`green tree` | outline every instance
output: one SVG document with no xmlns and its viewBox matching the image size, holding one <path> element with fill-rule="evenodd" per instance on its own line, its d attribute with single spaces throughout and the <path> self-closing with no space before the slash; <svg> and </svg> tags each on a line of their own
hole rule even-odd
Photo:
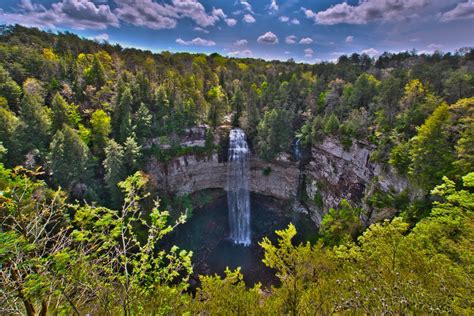
<svg viewBox="0 0 474 316">
<path fill-rule="evenodd" d="M 105 171 L 105 181 L 108 189 L 110 193 L 111 200 L 113 205 L 116 206 L 120 204 L 122 196 L 120 191 L 117 185 L 119 182 L 124 180 L 127 174 L 124 158 L 124 150 L 122 146 L 113 140 L 109 140 L 109 141 L 105 150 L 105 161 L 104 159 L 103 164 Z"/>
<path fill-rule="evenodd" d="M 436 109 L 433 113 L 419 129 L 417 134 L 410 142 L 410 152 L 411 162 L 409 170 L 409 174 L 414 181 L 418 183 L 427 190 L 440 182 L 441 178 L 445 175 L 451 174 L 453 170 L 452 165 L 455 159 L 453 149 L 448 137 L 449 133 L 448 126 L 450 117 L 449 113 L 449 109 L 447 105 L 443 104 Z"/>
<path fill-rule="evenodd" d="M 92 115 L 90 120 L 91 128 L 92 140 L 94 152 L 98 153 L 102 153 L 107 144 L 108 138 L 111 132 L 111 119 L 104 110 L 99 109 L 95 111 Z"/>
<path fill-rule="evenodd" d="M 51 103 L 52 120 L 52 132 L 55 132 L 63 127 L 64 124 L 69 124 L 68 111 L 68 107 L 67 103 L 62 96 L 58 93 L 56 93 Z"/>
<path fill-rule="evenodd" d="M 355 241 L 363 229 L 363 222 L 359 219 L 363 209 L 352 207 L 350 203 L 347 200 L 343 199 L 339 204 L 337 209 L 331 208 L 327 214 L 323 218 L 320 228 L 320 234 L 322 235 L 322 239 L 327 246 L 336 246 L 351 241 Z"/>
<path fill-rule="evenodd" d="M 147 138 L 151 137 L 152 133 L 152 120 L 153 118 L 151 113 L 147 106 L 142 102 L 134 116 L 134 129 L 138 139 L 142 145 Z"/>
<path fill-rule="evenodd" d="M 88 183 L 90 180 L 91 173 L 90 169 L 90 156 L 88 147 L 81 139 L 76 131 L 67 125 L 63 125 L 62 129 L 56 132 L 51 143 L 51 151 L 50 164 L 53 177 L 57 183 L 68 190 L 80 189 L 80 185 Z"/>
<path fill-rule="evenodd" d="M 41 151 L 45 151 L 50 140 L 51 124 L 49 110 L 44 106 L 43 101 L 44 101 L 40 91 L 41 87 L 37 81 L 28 79 L 24 85 L 24 94 L 21 103 L 19 112 L 20 123 L 18 135 L 17 135 L 21 144 L 23 154 L 33 149 L 38 149 Z"/>
<path fill-rule="evenodd" d="M 333 112 L 326 120 L 324 124 L 323 130 L 325 134 L 334 135 L 339 129 L 340 124 L 339 120 L 335 114 Z"/>
<path fill-rule="evenodd" d="M 115 108 L 112 117 L 112 129 L 114 133 L 116 140 L 120 142 L 124 142 L 128 136 L 132 133 L 131 117 L 131 113 L 132 105 L 133 100 L 130 88 L 125 87 Z"/>
<path fill-rule="evenodd" d="M 275 109 L 265 112 L 264 117 L 257 127 L 257 152 L 263 159 L 270 160 L 275 158 L 278 153 L 287 150 L 290 143 L 291 131 L 291 120 L 290 115 L 286 110 Z"/>
<path fill-rule="evenodd" d="M 226 98 L 221 86 L 215 86 L 208 91 L 207 96 L 210 104 L 210 108 L 208 114 L 208 119 L 212 127 L 216 127 L 220 124 L 224 114 L 226 113 Z"/>
<path fill-rule="evenodd" d="M 21 88 L 10 76 L 7 70 L 4 69 L 2 65 L 0 65 L 0 97 L 4 97 L 11 106 L 16 109 L 19 103 L 20 99 L 22 93 Z"/>
</svg>

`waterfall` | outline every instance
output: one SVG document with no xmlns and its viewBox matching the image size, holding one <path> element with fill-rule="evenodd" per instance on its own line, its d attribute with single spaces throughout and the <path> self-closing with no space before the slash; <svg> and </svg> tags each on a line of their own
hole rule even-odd
<svg viewBox="0 0 474 316">
<path fill-rule="evenodd" d="M 229 215 L 230 227 L 230 237 L 234 243 L 246 246 L 250 245 L 250 207 L 249 184 L 250 171 L 249 168 L 249 151 L 244 132 L 240 128 L 231 129 L 230 135 L 229 148 L 227 194 Z"/>
</svg>

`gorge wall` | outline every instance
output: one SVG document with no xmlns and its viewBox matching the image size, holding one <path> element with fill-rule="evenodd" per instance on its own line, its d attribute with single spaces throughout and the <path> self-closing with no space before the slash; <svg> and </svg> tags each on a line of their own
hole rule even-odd
<svg viewBox="0 0 474 316">
<path fill-rule="evenodd" d="M 252 156 L 250 162 L 250 191 L 283 200 L 294 201 L 295 208 L 308 212 L 315 223 L 319 225 L 324 215 L 330 208 L 337 207 L 341 199 L 346 199 L 359 206 L 363 207 L 367 210 L 364 221 L 370 223 L 393 216 L 395 211 L 388 208 L 373 210 L 366 202 L 368 197 L 375 192 L 390 192 L 398 194 L 407 188 L 408 182 L 389 170 L 385 170 L 381 164 L 371 162 L 369 158 L 372 149 L 370 145 L 358 142 L 353 144 L 349 150 L 344 150 L 343 146 L 335 139 L 327 138 L 323 142 L 312 147 L 310 155 L 304 167 L 298 169 L 298 163 L 293 161 L 284 155 L 271 162 L 267 162 Z M 218 153 L 203 155 L 190 154 L 176 158 L 166 163 L 162 163 L 153 159 L 148 162 L 146 171 L 159 189 L 179 195 L 197 192 L 206 189 L 225 189 L 227 181 L 227 163 L 220 159 Z M 300 197 L 301 203 L 296 201 L 296 196 Z"/>
</svg>

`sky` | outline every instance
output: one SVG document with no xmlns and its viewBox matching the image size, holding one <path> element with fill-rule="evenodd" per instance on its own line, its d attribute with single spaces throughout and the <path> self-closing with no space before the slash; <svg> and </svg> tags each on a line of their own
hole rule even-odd
<svg viewBox="0 0 474 316">
<path fill-rule="evenodd" d="M 415 49 L 421 53 L 431 53 L 435 51 L 453 52 L 461 47 L 474 47 L 474 0 L 352 0 L 340 1 L 318 0 L 116 0 L 0 0 L 0 24 L 20 24 L 53 31 L 69 31 L 87 38 L 153 51 L 216 53 L 227 56 L 286 60 L 292 58 L 299 62 L 313 63 L 336 60 L 341 54 L 364 53 L 374 57 L 384 52 L 397 52 Z"/>
</svg>

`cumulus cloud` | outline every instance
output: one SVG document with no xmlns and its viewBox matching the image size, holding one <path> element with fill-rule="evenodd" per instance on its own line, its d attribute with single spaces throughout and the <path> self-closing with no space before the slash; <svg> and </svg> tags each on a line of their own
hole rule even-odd
<svg viewBox="0 0 474 316">
<path fill-rule="evenodd" d="M 276 0 L 271 0 L 271 5 L 270 3 L 269 9 L 272 11 L 277 11 L 279 8 L 278 3 L 277 5 Z"/>
<path fill-rule="evenodd" d="M 373 48 L 368 48 L 370 49 L 366 49 L 362 51 L 361 50 L 361 54 L 365 54 L 371 57 L 373 57 L 379 55 L 379 51 Z"/>
<path fill-rule="evenodd" d="M 246 23 L 250 23 L 249 24 L 257 22 L 256 21 L 256 19 L 250 14 L 245 14 L 242 20 Z"/>
<path fill-rule="evenodd" d="M 248 49 L 247 50 L 239 51 L 233 51 L 228 53 L 228 55 L 233 56 L 250 56 L 252 55 L 252 51 Z"/>
<path fill-rule="evenodd" d="M 313 40 L 311 38 L 305 37 L 307 38 L 301 38 L 299 42 L 299 44 L 307 45 L 313 43 Z"/>
<path fill-rule="evenodd" d="M 299 25 L 300 23 L 300 21 L 298 19 L 294 18 L 290 20 L 291 19 L 287 16 L 280 16 L 279 18 L 279 22 L 280 20 L 281 22 L 295 25 Z"/>
<path fill-rule="evenodd" d="M 347 36 L 345 40 L 346 43 L 352 43 L 354 39 L 354 37 L 352 36 Z"/>
<path fill-rule="evenodd" d="M 300 21 L 298 19 L 294 18 L 290 21 L 291 24 L 298 25 L 300 24 Z"/>
<path fill-rule="evenodd" d="M 98 6 L 90 0 L 64 0 L 51 4 L 50 9 L 43 5 L 34 3 L 30 0 L 22 0 L 19 6 L 19 9 L 14 12 L 8 12 L 0 11 L 0 21 L 12 24 L 16 23 L 24 25 L 31 26 L 54 28 L 58 26 L 67 26 L 76 29 L 104 29 L 110 26 L 119 26 L 119 19 L 113 14 L 109 5 L 102 4 Z"/>
<path fill-rule="evenodd" d="M 428 0 L 364 0 L 355 5 L 351 5 L 345 2 L 334 5 L 327 9 L 316 13 L 309 9 L 302 8 L 307 18 L 313 19 L 317 24 L 332 25 L 341 23 L 354 24 L 366 24 L 373 21 L 382 20 L 388 21 L 391 20 L 399 20 L 411 15 L 416 10 L 426 6 L 431 2 Z"/>
<path fill-rule="evenodd" d="M 228 18 L 224 20 L 227 25 L 231 27 L 235 26 L 237 24 L 237 20 L 232 18 Z"/>
<path fill-rule="evenodd" d="M 470 0 L 466 1 L 468 2 L 458 3 L 455 8 L 440 15 L 440 20 L 443 22 L 447 22 L 457 20 L 470 19 L 474 19 L 474 1 Z"/>
<path fill-rule="evenodd" d="M 257 42 L 263 44 L 277 44 L 278 42 L 278 38 L 274 33 L 270 32 L 266 32 L 266 33 L 258 37 Z"/>
<path fill-rule="evenodd" d="M 244 0 L 241 0 L 237 2 L 243 7 L 243 10 L 251 13 L 255 13 L 253 11 L 252 5 L 249 2 Z M 238 13 L 236 14 L 238 14 L 242 13 L 240 12 Z"/>
<path fill-rule="evenodd" d="M 18 9 L 12 12 L 0 11 L 0 19 L 4 22 L 12 24 L 17 23 L 25 25 L 53 28 L 60 26 L 65 26 L 77 29 L 104 29 L 110 26 L 118 27 L 121 21 L 137 26 L 141 26 L 153 29 L 170 29 L 176 27 L 178 19 L 188 18 L 194 21 L 198 27 L 204 28 L 215 25 L 216 21 L 223 20 L 230 26 L 236 25 L 237 20 L 229 19 L 222 9 L 214 8 L 209 14 L 199 0 L 173 0 L 169 3 L 156 2 L 152 0 L 114 0 L 115 6 L 114 10 L 107 4 L 96 4 L 97 0 L 61 0 L 54 3 L 48 8 L 43 5 L 35 3 L 30 0 L 22 0 Z"/>
<path fill-rule="evenodd" d="M 306 49 L 304 51 L 304 56 L 307 58 L 312 58 L 314 53 L 314 51 L 310 48 Z"/>
<path fill-rule="evenodd" d="M 289 35 L 291 36 L 288 36 L 285 38 L 285 42 L 288 44 L 295 44 L 297 40 L 297 37 L 293 35 Z"/>
<path fill-rule="evenodd" d="M 234 45 L 238 46 L 242 46 L 248 44 L 248 41 L 245 39 L 240 39 L 242 40 L 238 40 L 234 42 Z"/>
<path fill-rule="evenodd" d="M 181 44 L 179 45 L 202 46 L 213 46 L 217 44 L 214 41 L 200 38 L 200 36 L 189 41 L 186 41 L 180 38 L 176 39 L 176 43 Z"/>
</svg>

